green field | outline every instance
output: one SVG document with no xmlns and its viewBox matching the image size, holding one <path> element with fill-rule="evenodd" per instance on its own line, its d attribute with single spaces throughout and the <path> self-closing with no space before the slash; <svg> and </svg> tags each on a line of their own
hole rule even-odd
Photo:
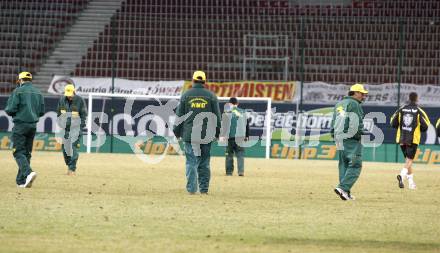
<svg viewBox="0 0 440 253">
<path fill-rule="evenodd" d="M 66 176 L 61 153 L 35 152 L 32 165 L 39 175 L 32 189 L 20 189 L 15 186 L 16 165 L 10 152 L 0 152 L 0 252 L 226 252 L 357 252 L 440 252 L 440 165 L 416 165 L 415 180 L 419 188 L 414 191 L 398 189 L 395 176 L 401 164 L 365 163 L 361 177 L 353 190 L 357 201 L 343 202 L 332 192 L 337 180 L 337 163 L 333 161 L 278 160 L 246 159 L 246 177 L 224 177 L 224 159 L 213 157 L 210 195 L 206 196 L 185 194 L 184 158 L 169 156 L 159 164 L 153 165 L 144 164 L 132 155 L 102 154 L 81 154 L 77 177 Z"/>
</svg>

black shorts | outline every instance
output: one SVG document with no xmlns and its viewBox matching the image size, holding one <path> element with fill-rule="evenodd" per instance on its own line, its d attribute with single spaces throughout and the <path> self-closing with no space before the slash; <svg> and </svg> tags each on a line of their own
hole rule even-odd
<svg viewBox="0 0 440 253">
<path fill-rule="evenodd" d="M 400 145 L 402 151 L 405 158 L 414 159 L 415 155 L 417 151 L 418 145 L 416 144 L 402 144 L 404 145 Z"/>
</svg>

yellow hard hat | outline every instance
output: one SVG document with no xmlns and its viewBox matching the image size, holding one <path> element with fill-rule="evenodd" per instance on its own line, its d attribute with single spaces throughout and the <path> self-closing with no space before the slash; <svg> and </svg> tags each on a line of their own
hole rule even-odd
<svg viewBox="0 0 440 253">
<path fill-rule="evenodd" d="M 352 91 L 359 92 L 364 94 L 368 94 L 368 92 L 364 87 L 362 84 L 357 83 L 357 84 L 352 85 L 350 89 L 350 91 Z"/>
<path fill-rule="evenodd" d="M 21 79 L 27 78 L 32 79 L 32 74 L 29 72 L 20 72 L 18 76 L 19 81 Z"/>
<path fill-rule="evenodd" d="M 198 81 L 206 81 L 206 75 L 203 71 L 197 70 L 199 71 L 195 71 L 193 75 L 193 80 Z"/>
<path fill-rule="evenodd" d="M 67 84 L 64 89 L 64 96 L 69 97 L 73 96 L 75 91 L 75 88 L 73 84 Z"/>
</svg>

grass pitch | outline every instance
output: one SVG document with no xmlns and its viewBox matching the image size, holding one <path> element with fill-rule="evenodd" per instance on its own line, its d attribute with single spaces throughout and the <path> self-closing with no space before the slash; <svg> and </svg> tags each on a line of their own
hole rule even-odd
<svg viewBox="0 0 440 253">
<path fill-rule="evenodd" d="M 146 165 L 132 155 L 102 154 L 80 154 L 78 173 L 76 177 L 66 176 L 61 153 L 35 152 L 32 165 L 39 175 L 32 189 L 18 189 L 15 184 L 16 166 L 10 152 L 0 152 L 0 252 L 226 252 L 375 252 L 440 252 L 440 166 L 416 165 L 415 181 L 420 189 L 413 191 L 398 189 L 395 177 L 401 164 L 365 163 L 362 175 L 352 191 L 358 200 L 351 202 L 343 202 L 334 194 L 333 189 L 337 181 L 337 163 L 333 161 L 313 161 L 246 159 L 246 177 L 224 177 L 224 158 L 213 158 L 210 195 L 206 196 L 185 194 L 184 157 L 169 156 L 158 165 Z"/>
</svg>

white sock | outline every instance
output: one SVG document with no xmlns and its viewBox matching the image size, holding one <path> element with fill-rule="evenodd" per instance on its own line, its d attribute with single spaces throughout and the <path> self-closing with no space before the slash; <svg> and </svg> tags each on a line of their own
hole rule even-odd
<svg viewBox="0 0 440 253">
<path fill-rule="evenodd" d="M 415 184 L 413 178 L 413 174 L 409 175 L 407 175 L 409 185 L 410 184 Z"/>
<path fill-rule="evenodd" d="M 408 172 L 408 169 L 406 168 L 402 168 L 401 172 L 400 173 L 400 174 L 402 178 L 402 180 L 406 179 L 408 175 L 407 176 Z"/>
</svg>

